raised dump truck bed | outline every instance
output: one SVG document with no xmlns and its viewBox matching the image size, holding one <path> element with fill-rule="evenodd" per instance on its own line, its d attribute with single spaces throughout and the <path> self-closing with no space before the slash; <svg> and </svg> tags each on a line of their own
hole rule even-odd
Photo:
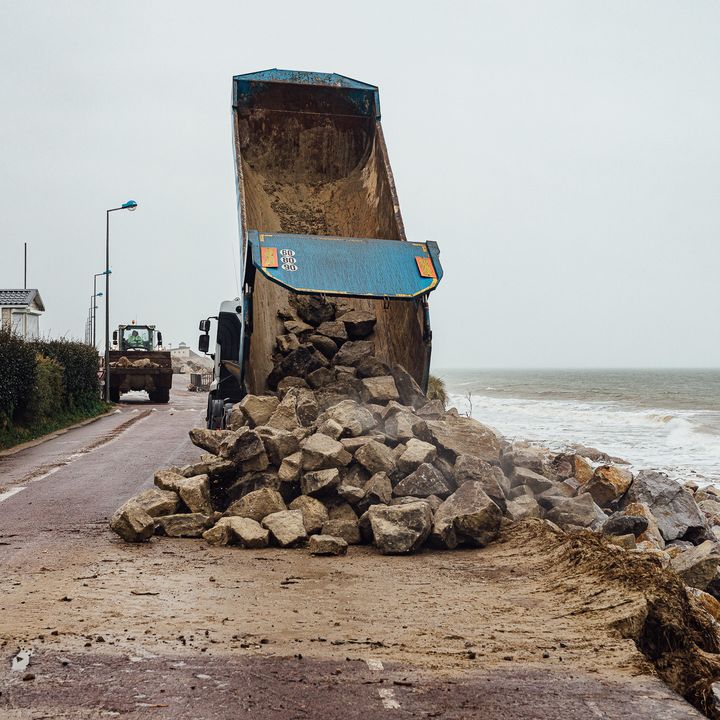
<svg viewBox="0 0 720 720">
<path fill-rule="evenodd" d="M 243 389 L 254 394 L 265 392 L 277 335 L 283 332 L 277 310 L 287 307 L 289 290 L 353 296 L 354 309 L 371 309 L 378 317 L 375 333 L 376 353 L 382 361 L 404 365 L 422 387 L 426 385 L 430 359 L 430 341 L 425 298 L 441 276 L 436 245 L 413 244 L 417 251 L 405 265 L 416 273 L 413 281 L 404 270 L 406 285 L 396 283 L 394 268 L 405 262 L 389 249 L 371 243 L 381 240 L 407 242 L 381 126 L 378 88 L 340 75 L 273 70 L 236 76 L 233 81 L 234 140 L 244 281 L 253 276 L 252 302 L 245 305 L 252 317 L 249 353 L 243 363 Z M 287 248 L 291 238 L 304 252 L 305 272 L 314 279 L 307 287 L 297 280 L 284 282 L 281 272 L 273 274 L 247 246 L 264 242 L 270 245 L 281 235 L 286 236 L 277 248 Z M 365 255 L 356 253 L 352 262 L 334 263 L 332 258 L 348 250 L 349 239 L 366 239 Z M 436 262 L 425 279 L 412 257 L 429 256 L 432 245 Z M 333 244 L 340 248 L 334 255 L 330 248 Z M 325 253 L 321 241 L 330 242 Z M 374 286 L 367 279 L 378 278 Z M 401 292 L 408 287 L 416 292 Z M 306 265 L 313 261 L 312 272 Z"/>
</svg>

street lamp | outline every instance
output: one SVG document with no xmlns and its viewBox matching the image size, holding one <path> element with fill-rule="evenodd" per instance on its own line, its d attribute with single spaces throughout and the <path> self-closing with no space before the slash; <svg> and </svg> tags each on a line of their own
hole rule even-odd
<svg viewBox="0 0 720 720">
<path fill-rule="evenodd" d="M 93 300 L 92 318 L 91 325 L 92 343 L 93 347 L 96 347 L 96 314 L 95 310 L 98 309 Z M 96 285 L 97 278 L 112 272 L 111 270 L 107 270 L 100 273 L 94 274 L 93 281 L 93 296 L 96 297 L 102 296 L 102 293 L 98 293 Z"/>
<path fill-rule="evenodd" d="M 130 200 L 118 207 L 106 210 L 106 262 L 105 277 L 106 281 L 105 298 L 105 355 L 104 359 L 105 375 L 105 401 L 110 403 L 110 368 L 109 364 L 110 344 L 109 319 L 109 278 L 110 274 L 109 259 L 109 216 L 111 212 L 122 210 L 128 210 L 133 211 L 137 208 L 137 204 L 134 200 Z"/>
</svg>

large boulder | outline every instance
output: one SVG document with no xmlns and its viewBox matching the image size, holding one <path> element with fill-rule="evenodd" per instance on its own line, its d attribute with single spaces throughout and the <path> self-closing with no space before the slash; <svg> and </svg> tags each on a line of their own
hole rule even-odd
<svg viewBox="0 0 720 720">
<path fill-rule="evenodd" d="M 344 467 L 349 464 L 352 459 L 352 455 L 346 451 L 342 444 L 336 440 L 321 433 L 315 433 L 304 441 L 301 448 L 303 470 L 315 470 Z"/>
<path fill-rule="evenodd" d="M 299 510 L 287 510 L 273 513 L 265 517 L 262 522 L 263 527 L 268 529 L 276 543 L 281 547 L 289 547 L 298 543 L 306 539 L 307 535 L 303 521 L 303 513 Z"/>
<path fill-rule="evenodd" d="M 364 359 L 375 355 L 375 347 L 373 341 L 360 340 L 358 341 L 349 341 L 343 344 L 336 355 L 334 360 L 336 365 L 356 367 Z"/>
<path fill-rule="evenodd" d="M 337 556 L 347 554 L 348 544 L 343 538 L 323 534 L 321 535 L 315 535 L 311 536 L 308 543 L 309 554 L 321 556 Z"/>
<path fill-rule="evenodd" d="M 385 417 L 385 431 L 387 435 L 396 440 L 405 443 L 412 439 L 419 439 L 427 442 L 432 438 L 424 420 L 408 410 L 404 410 Z"/>
<path fill-rule="evenodd" d="M 374 329 L 376 322 L 376 317 L 374 313 L 354 310 L 344 314 L 337 319 L 344 324 L 349 339 L 358 340 L 370 336 Z"/>
<path fill-rule="evenodd" d="M 705 517 L 693 498 L 692 494 L 662 472 L 643 470 L 638 473 L 623 500 L 624 505 L 637 502 L 646 504 L 657 521 L 659 531 L 666 542 L 678 539 L 693 539 L 702 537 L 708 531 Z"/>
<path fill-rule="evenodd" d="M 155 519 L 151 516 L 134 500 L 130 500 L 120 507 L 114 514 L 111 519 L 110 524 L 111 529 L 127 542 L 146 542 L 153 534 L 156 526 Z"/>
<path fill-rule="evenodd" d="M 321 532 L 322 535 L 333 536 L 341 538 L 348 544 L 353 545 L 361 543 L 361 536 L 358 524 L 358 520 L 356 516 L 351 517 L 353 518 L 342 517 L 330 519 L 323 524 Z"/>
<path fill-rule="evenodd" d="M 363 402 L 371 403 L 384 404 L 390 401 L 399 399 L 399 394 L 392 376 L 388 375 L 386 376 L 365 377 L 362 381 L 363 388 L 362 393 Z"/>
<path fill-rule="evenodd" d="M 189 513 L 185 514 L 176 514 L 158 517 L 156 530 L 167 536 L 177 538 L 197 538 L 202 536 L 205 531 L 212 526 L 213 522 L 211 517 L 201 513 Z"/>
<path fill-rule="evenodd" d="M 224 439 L 219 448 L 219 453 L 223 458 L 238 463 L 242 463 L 244 471 L 262 471 L 268 467 L 269 462 L 263 441 L 259 434 L 254 430 L 244 427 Z"/>
<path fill-rule="evenodd" d="M 154 517 L 176 513 L 180 505 L 180 498 L 176 491 L 162 490 L 158 488 L 152 488 L 141 492 L 131 499 L 144 510 L 149 516 Z"/>
<path fill-rule="evenodd" d="M 393 488 L 390 480 L 388 476 L 385 472 L 380 472 L 373 475 L 365 484 L 363 488 L 363 497 L 365 506 L 376 504 L 389 504 L 392 498 L 393 492 Z"/>
<path fill-rule="evenodd" d="M 221 518 L 213 527 L 203 533 L 203 537 L 210 545 L 221 545 L 236 544 L 249 549 L 256 549 L 268 547 L 269 541 L 269 532 L 256 521 L 250 518 L 233 516 Z"/>
<path fill-rule="evenodd" d="M 433 495 L 437 496 L 441 498 L 446 498 L 452 492 L 452 488 L 448 483 L 442 473 L 431 464 L 427 463 L 423 463 L 418 468 L 408 475 L 396 485 L 393 491 L 395 496 L 408 496 L 420 498 L 424 498 Z"/>
<path fill-rule="evenodd" d="M 220 443 L 228 436 L 233 434 L 233 431 L 227 430 L 213 430 L 205 428 L 192 428 L 189 432 L 190 439 L 194 445 L 201 448 L 214 455 L 218 455 Z"/>
<path fill-rule="evenodd" d="M 289 376 L 305 378 L 311 373 L 319 368 L 328 366 L 329 362 L 325 356 L 321 353 L 311 344 L 307 343 L 302 345 L 296 350 L 290 352 L 281 359 L 269 376 L 267 382 L 270 389 L 275 389 L 279 381 L 283 378 Z"/>
<path fill-rule="evenodd" d="M 338 320 L 333 321 L 326 321 L 320 324 L 317 328 L 317 333 L 333 340 L 338 346 L 345 342 L 349 338 L 344 323 Z"/>
<path fill-rule="evenodd" d="M 664 549 L 666 544 L 664 539 L 659 529 L 657 521 L 647 504 L 636 502 L 625 504 L 623 512 L 626 516 L 639 517 L 647 522 L 647 527 L 636 538 L 642 542 L 648 542 L 658 549 Z"/>
<path fill-rule="evenodd" d="M 471 455 L 492 464 L 498 464 L 501 446 L 499 437 L 488 427 L 471 418 L 449 414 L 442 420 L 426 420 L 433 444 L 455 457 L 464 454 Z"/>
<path fill-rule="evenodd" d="M 600 507 L 607 507 L 621 498 L 631 485 L 633 480 L 632 473 L 625 469 L 610 465 L 603 465 L 596 468 L 590 481 L 581 487 L 580 492 L 588 492 Z"/>
<path fill-rule="evenodd" d="M 304 474 L 301 479 L 301 489 L 304 494 L 313 497 L 320 497 L 329 495 L 331 490 L 337 487 L 340 483 L 340 475 L 337 468 L 330 468 L 321 470 L 311 471 Z"/>
<path fill-rule="evenodd" d="M 325 412 L 326 417 L 335 421 L 343 428 L 342 437 L 356 437 L 364 435 L 375 427 L 375 420 L 372 414 L 364 407 L 352 400 L 345 400 L 328 408 Z"/>
<path fill-rule="evenodd" d="M 239 407 L 244 415 L 250 423 L 252 427 L 265 425 L 277 408 L 280 402 L 278 398 L 270 395 L 264 396 L 260 396 L 248 394 L 239 402 Z"/>
<path fill-rule="evenodd" d="M 600 507 L 596 504 L 590 494 L 585 493 L 575 497 L 559 500 L 555 505 L 546 515 L 547 519 L 564 529 L 571 527 L 589 528 L 593 530 L 599 530 L 606 521 L 607 517 Z"/>
<path fill-rule="evenodd" d="M 549 460 L 549 452 L 547 449 L 530 445 L 524 442 L 514 443 L 503 452 L 501 459 L 501 466 L 504 472 L 509 476 L 513 474 L 513 470 L 517 468 L 525 468 L 541 475 L 546 471 L 546 467 Z"/>
<path fill-rule="evenodd" d="M 286 505 L 280 493 L 273 489 L 266 487 L 249 492 L 245 495 L 230 505 L 226 511 L 226 515 L 250 518 L 258 522 L 262 521 L 266 516 L 275 513 L 286 510 Z"/>
<path fill-rule="evenodd" d="M 432 526 L 432 512 L 428 503 L 424 502 L 414 502 L 408 504 L 392 506 L 380 505 L 374 505 L 369 508 L 367 515 L 371 529 L 374 544 L 384 554 L 399 554 L 413 552 L 421 547 L 431 532 Z"/>
<path fill-rule="evenodd" d="M 265 426 L 260 426 L 255 429 L 262 441 L 269 460 L 270 464 L 276 467 L 280 466 L 282 462 L 287 456 L 291 456 L 299 450 L 299 442 L 297 437 L 292 433 L 286 430 Z"/>
<path fill-rule="evenodd" d="M 177 491 L 185 504 L 192 513 L 201 513 L 207 515 L 212 514 L 213 510 L 210 493 L 209 480 L 209 476 L 204 474 L 188 478 L 184 478 L 178 482 Z M 162 514 L 173 514 L 171 512 Z"/>
<path fill-rule="evenodd" d="M 686 585 L 703 590 L 709 590 L 714 596 L 717 592 L 720 563 L 720 549 L 715 542 L 708 540 L 677 555 L 671 560 L 671 567 L 682 579 Z"/>
<path fill-rule="evenodd" d="M 184 480 L 185 476 L 173 470 L 166 469 L 162 469 L 155 472 L 154 477 L 154 483 L 159 490 L 178 492 L 179 482 L 180 484 Z"/>
<path fill-rule="evenodd" d="M 374 440 L 371 440 L 358 449 L 355 453 L 355 459 L 372 474 L 384 472 L 390 475 L 396 470 L 396 465 L 394 453 L 390 448 L 383 444 Z"/>
<path fill-rule="evenodd" d="M 649 523 L 648 518 L 640 515 L 631 515 L 626 512 L 616 512 L 608 518 L 602 527 L 602 534 L 620 536 L 630 534 L 638 537 L 648 529 Z"/>
<path fill-rule="evenodd" d="M 525 486 L 529 488 L 533 493 L 537 495 L 553 488 L 557 483 L 536 472 L 528 468 L 522 466 L 518 466 L 513 470 L 511 478 L 511 487 Z"/>
<path fill-rule="evenodd" d="M 499 467 L 493 466 L 474 456 L 462 454 L 458 456 L 452 471 L 452 477 L 456 487 L 470 481 L 480 482 L 485 492 L 498 506 L 504 512 L 506 508 L 506 497 L 511 488 L 510 481 Z"/>
<path fill-rule="evenodd" d="M 301 473 L 302 457 L 302 453 L 298 451 L 284 458 L 281 463 L 278 472 L 278 476 L 281 481 L 291 483 L 299 480 Z"/>
<path fill-rule="evenodd" d="M 402 404 L 417 409 L 421 408 L 427 404 L 428 400 L 415 380 L 405 368 L 398 364 L 391 366 L 391 374 L 395 382 Z"/>
<path fill-rule="evenodd" d="M 536 499 L 529 495 L 524 495 L 507 502 L 506 509 L 507 516 L 511 519 L 517 521 L 529 518 L 541 518 L 541 509 Z"/>
<path fill-rule="evenodd" d="M 397 466 L 400 471 L 404 473 L 411 473 L 421 465 L 425 463 L 431 463 L 437 458 L 437 451 L 434 445 L 417 439 L 413 437 L 407 441 L 405 450 L 401 453 L 397 459 Z"/>
<path fill-rule="evenodd" d="M 329 517 L 328 512 L 324 504 L 315 498 L 305 495 L 301 495 L 292 501 L 288 507 L 291 510 L 298 510 L 302 513 L 303 523 L 307 534 L 311 535 L 320 531 L 324 523 L 328 521 Z"/>
<path fill-rule="evenodd" d="M 316 295 L 306 295 L 292 294 L 290 297 L 290 304 L 301 319 L 313 326 L 318 326 L 335 318 L 336 308 L 335 303 L 322 296 Z"/>
<path fill-rule="evenodd" d="M 447 499 L 440 505 L 435 514 L 433 534 L 450 550 L 460 543 L 466 543 L 481 547 L 486 545 L 498 536 L 502 517 L 502 512 L 495 502 L 485 493 L 482 483 L 477 481 L 468 481 L 463 484 Z"/>
</svg>

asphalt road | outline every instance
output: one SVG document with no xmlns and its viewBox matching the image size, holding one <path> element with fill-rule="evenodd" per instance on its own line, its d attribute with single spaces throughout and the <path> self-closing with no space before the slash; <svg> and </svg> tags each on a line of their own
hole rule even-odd
<svg viewBox="0 0 720 720">
<path fill-rule="evenodd" d="M 206 547 L 200 540 L 178 545 L 125 546 L 106 529 L 109 516 L 128 497 L 151 484 L 156 468 L 187 463 L 199 456 L 188 440 L 188 429 L 202 424 L 206 397 L 183 390 L 183 377 L 177 377 L 169 405 L 155 405 L 128 397 L 119 412 L 40 445 L 0 459 L 0 719 L 125 717 L 176 720 L 207 718 L 366 720 L 374 718 L 483 718 L 487 720 L 597 718 L 692 719 L 702 716 L 655 678 L 631 668 L 610 675 L 592 673 L 592 663 L 564 668 L 561 658 L 546 669 L 517 662 L 469 671 L 451 667 L 382 662 L 367 644 L 343 657 L 344 646 L 333 642 L 332 657 L 322 643 L 288 639 L 276 652 L 264 637 L 241 643 L 226 622 L 242 597 L 257 610 L 264 602 L 252 585 L 254 569 L 229 575 L 243 555 Z M 343 590 L 356 595 L 363 562 L 386 562 L 366 553 L 343 561 L 346 573 L 304 555 L 269 551 L 251 560 L 268 568 L 291 568 L 311 584 L 313 572 L 321 586 L 311 602 Z M 467 556 L 450 555 L 417 563 L 417 587 L 409 596 L 425 603 L 428 562 L 471 565 Z M 173 588 L 181 599 L 195 592 L 202 583 L 194 640 L 181 634 L 190 605 L 171 598 Z M 402 657 L 411 659 L 413 636 L 428 638 L 427 626 L 415 625 L 411 604 L 397 619 L 410 646 Z M 285 580 L 279 595 L 307 605 L 310 592 Z M 12 659 L 25 646 L 34 650 L 27 669 L 11 670 Z M 113 603 L 113 596 L 132 582 L 148 591 L 131 590 L 133 600 Z M 201 622 L 218 633 L 227 627 L 226 643 L 214 646 L 211 632 L 201 630 Z M 150 611 L 177 631 L 162 634 Z M 93 610 L 103 611 L 101 625 L 91 626 Z M 273 630 L 272 606 L 268 605 L 267 633 Z M 467 614 L 467 598 L 456 612 Z M 359 619 L 371 629 L 373 616 Z M 483 607 L 471 608 L 482 619 Z M 387 612 L 380 604 L 370 612 Z M 207 576 L 207 563 L 217 578 Z"/>
</svg>

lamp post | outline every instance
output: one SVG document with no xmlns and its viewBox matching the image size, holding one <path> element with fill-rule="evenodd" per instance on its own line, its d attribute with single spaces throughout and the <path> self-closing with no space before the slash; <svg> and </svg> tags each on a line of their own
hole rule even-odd
<svg viewBox="0 0 720 720">
<path fill-rule="evenodd" d="M 92 343 L 93 347 L 96 347 L 96 314 L 97 306 L 93 300 L 92 313 L 92 324 L 91 328 L 92 336 Z M 102 293 L 97 292 L 96 282 L 98 277 L 109 274 L 113 271 L 110 270 L 109 270 L 94 274 L 93 283 L 93 296 L 96 297 L 102 296 Z"/>
<path fill-rule="evenodd" d="M 98 307 L 96 303 L 96 299 L 103 296 L 103 292 L 96 292 L 91 296 L 90 317 L 90 333 L 91 337 L 90 342 L 95 348 L 95 325 L 96 311 Z"/>
<path fill-rule="evenodd" d="M 106 257 L 105 280 L 105 352 L 104 357 L 105 379 L 105 384 L 104 393 L 106 402 L 110 402 L 110 372 L 109 363 L 110 343 L 109 320 L 109 278 L 110 274 L 109 259 L 109 217 L 111 212 L 122 210 L 128 210 L 133 211 L 137 208 L 137 204 L 134 200 L 130 200 L 118 207 L 106 210 Z"/>
</svg>

